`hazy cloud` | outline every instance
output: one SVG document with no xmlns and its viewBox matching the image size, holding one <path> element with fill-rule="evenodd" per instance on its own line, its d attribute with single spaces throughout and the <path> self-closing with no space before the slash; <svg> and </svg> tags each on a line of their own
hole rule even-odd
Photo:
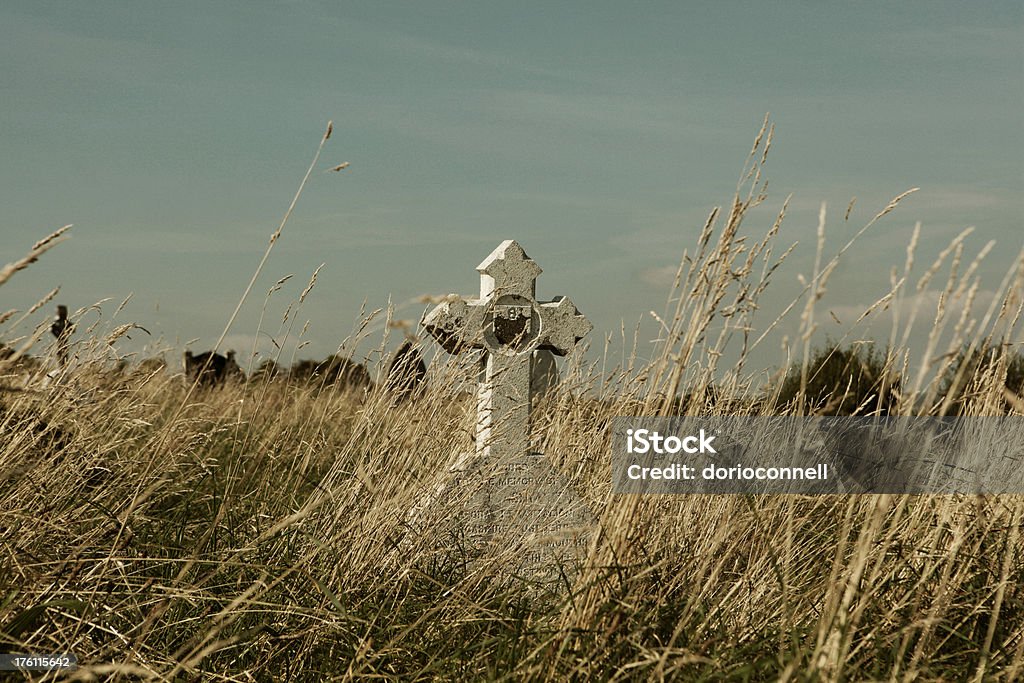
<svg viewBox="0 0 1024 683">
<path fill-rule="evenodd" d="M 654 287 L 668 287 L 673 285 L 678 271 L 678 265 L 652 267 L 641 270 L 639 274 L 640 280 L 645 283 Z"/>
</svg>

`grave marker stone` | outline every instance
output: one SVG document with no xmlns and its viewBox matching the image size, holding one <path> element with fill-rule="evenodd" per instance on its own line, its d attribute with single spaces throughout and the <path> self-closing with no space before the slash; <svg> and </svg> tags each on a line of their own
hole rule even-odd
<svg viewBox="0 0 1024 683">
<path fill-rule="evenodd" d="M 543 349 L 560 356 L 567 355 L 593 327 L 567 297 L 556 297 L 550 302 L 539 303 L 536 298 L 536 280 L 542 271 L 515 240 L 505 240 L 476 268 L 481 274 L 480 297 L 475 299 L 452 298 L 440 304 L 424 318 L 424 328 L 450 353 L 460 353 L 472 349 L 483 349 L 486 355 L 484 376 L 478 390 L 476 444 L 478 453 L 485 457 L 525 456 L 530 452 L 529 418 L 531 383 L 531 358 L 534 350 Z"/>
<path fill-rule="evenodd" d="M 553 570 L 559 560 L 584 551 L 592 518 L 586 507 L 542 454 L 533 453 L 530 434 L 531 372 L 535 350 L 566 356 L 593 328 L 568 298 L 559 296 L 545 303 L 536 299 L 536 280 L 542 270 L 514 240 L 505 240 L 477 267 L 481 277 L 479 298 L 450 297 L 425 316 L 422 325 L 448 353 L 484 352 L 484 367 L 478 388 L 474 453 L 463 455 L 411 515 L 423 522 L 431 517 L 427 508 L 446 505 L 461 508 L 456 515 L 447 515 L 447 521 L 459 525 L 471 547 L 481 555 L 489 544 L 500 543 L 497 549 L 509 548 L 513 536 L 520 540 L 518 569 L 537 577 Z"/>
<path fill-rule="evenodd" d="M 69 358 L 69 346 L 71 336 L 74 332 L 75 327 L 68 318 L 68 308 L 64 305 L 57 305 L 57 313 L 51 327 L 51 332 L 56 339 L 56 351 L 59 367 L 62 370 L 67 367 Z"/>
</svg>

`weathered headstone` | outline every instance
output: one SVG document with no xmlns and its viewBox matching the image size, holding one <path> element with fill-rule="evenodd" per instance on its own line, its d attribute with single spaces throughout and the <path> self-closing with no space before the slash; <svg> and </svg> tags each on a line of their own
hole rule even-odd
<svg viewBox="0 0 1024 683">
<path fill-rule="evenodd" d="M 531 357 L 534 350 L 543 348 L 561 356 L 566 355 L 593 327 L 568 298 L 559 296 L 549 302 L 539 303 L 536 298 L 536 279 L 542 271 L 515 240 L 505 240 L 476 268 L 481 274 L 480 297 L 476 299 L 453 298 L 440 304 L 424 318 L 424 327 L 450 353 L 459 353 L 471 349 L 483 349 L 486 355 L 484 376 L 478 392 L 477 452 L 484 456 L 521 456 L 530 453 L 529 425 Z"/>
<path fill-rule="evenodd" d="M 64 369 L 67 366 L 69 358 L 69 348 L 70 338 L 74 331 L 74 326 L 68 318 L 68 308 L 64 305 L 57 305 L 57 313 L 51 327 L 51 332 L 56 339 L 56 353 L 60 369 Z"/>
<path fill-rule="evenodd" d="M 478 388 L 474 454 L 465 454 L 452 467 L 448 475 L 413 513 L 420 521 L 429 518 L 430 505 L 454 505 L 462 509 L 447 517 L 461 527 L 462 536 L 479 555 L 490 545 L 505 549 L 518 542 L 518 569 L 536 576 L 585 547 L 590 513 L 542 454 L 533 453 L 530 428 L 531 374 L 534 352 L 540 350 L 564 357 L 593 327 L 566 296 L 545 303 L 536 299 L 536 278 L 542 271 L 514 240 L 505 240 L 477 267 L 481 278 L 480 297 L 467 299 L 452 295 L 423 318 L 424 328 L 451 354 L 482 350 L 485 364 Z"/>
</svg>

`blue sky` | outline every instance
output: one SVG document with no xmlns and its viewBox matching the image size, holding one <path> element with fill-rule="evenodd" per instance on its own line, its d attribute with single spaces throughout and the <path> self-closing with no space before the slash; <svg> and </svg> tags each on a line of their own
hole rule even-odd
<svg viewBox="0 0 1024 683">
<path fill-rule="evenodd" d="M 914 185 L 922 189 L 866 236 L 839 268 L 825 303 L 838 308 L 870 303 L 886 290 L 889 267 L 900 265 L 915 221 L 922 221 L 922 262 L 965 226 L 976 226 L 968 251 L 997 240 L 980 274 L 993 289 L 1024 242 L 1024 11 L 1018 2 L 809 3 L 430 2 L 4 3 L 0 9 L 0 236 L 0 262 L 14 260 L 51 229 L 74 222 L 73 238 L 4 286 L 2 308 L 26 308 L 58 283 L 71 310 L 108 298 L 105 316 L 129 293 L 135 294 L 120 318 L 137 321 L 177 348 L 193 338 L 199 351 L 216 341 L 307 167 L 328 119 L 336 126 L 319 166 L 229 341 L 240 347 L 255 332 L 267 289 L 284 274 L 296 274 L 267 306 L 270 332 L 319 264 L 326 263 L 298 318 L 310 322 L 301 356 L 324 356 L 351 332 L 364 299 L 371 309 L 424 294 L 474 293 L 477 263 L 504 238 L 516 238 L 544 269 L 539 295 L 568 294 L 595 323 L 595 340 L 665 304 L 663 274 L 693 242 L 710 208 L 729 202 L 750 144 L 767 111 L 777 127 L 768 166 L 769 200 L 747 225 L 754 235 L 766 229 L 788 193 L 795 195 L 780 240 L 801 244 L 767 302 L 779 306 L 797 291 L 796 273 L 809 273 L 819 204 L 829 203 L 829 246 L 835 249 L 892 197 Z M 852 196 L 858 197 L 849 224 L 841 218 Z M 321 172 L 344 160 L 352 165 L 340 174 Z M 418 319 L 421 308 L 407 307 L 398 316 Z"/>
</svg>

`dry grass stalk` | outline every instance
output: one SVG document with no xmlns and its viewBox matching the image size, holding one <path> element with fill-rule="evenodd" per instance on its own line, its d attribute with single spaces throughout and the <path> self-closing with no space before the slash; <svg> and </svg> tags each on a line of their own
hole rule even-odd
<svg viewBox="0 0 1024 683">
<path fill-rule="evenodd" d="M 67 225 L 50 234 L 41 240 L 35 243 L 27 255 L 17 261 L 5 265 L 0 271 L 0 287 L 4 284 L 17 272 L 26 268 L 37 261 L 40 256 L 68 237 L 64 234 L 73 226 Z"/>
</svg>

